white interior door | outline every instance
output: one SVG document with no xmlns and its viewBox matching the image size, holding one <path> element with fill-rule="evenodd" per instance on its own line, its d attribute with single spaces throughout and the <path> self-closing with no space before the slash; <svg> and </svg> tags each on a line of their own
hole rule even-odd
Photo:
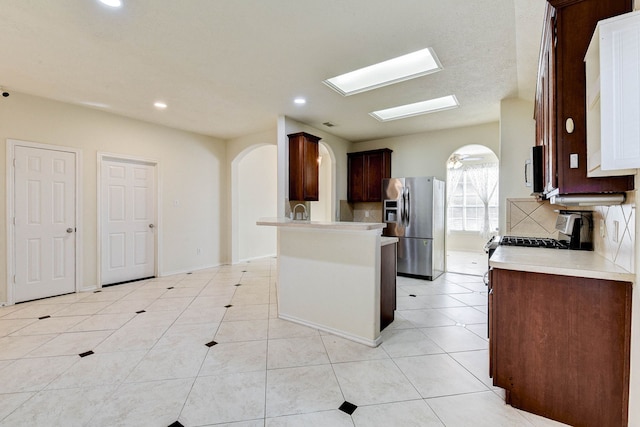
<svg viewBox="0 0 640 427">
<path fill-rule="evenodd" d="M 15 277 L 13 288 L 15 302 L 19 302 L 68 293 L 75 292 L 76 288 L 75 267 L 75 244 L 76 222 L 75 212 L 76 198 L 76 153 L 20 146 L 15 146 L 14 193 L 15 197 L 14 212 L 15 221 L 14 242 Z"/>
<path fill-rule="evenodd" d="M 103 159 L 101 170 L 101 231 L 101 280 L 103 285 L 112 284 L 155 276 L 155 237 L 156 199 L 155 166 L 123 160 L 111 160 Z"/>
</svg>

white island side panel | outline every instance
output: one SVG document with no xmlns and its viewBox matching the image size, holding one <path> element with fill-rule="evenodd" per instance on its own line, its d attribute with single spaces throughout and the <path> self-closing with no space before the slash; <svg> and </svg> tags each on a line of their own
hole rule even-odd
<svg viewBox="0 0 640 427">
<path fill-rule="evenodd" d="M 286 227 L 278 227 L 278 311 L 280 317 L 313 326 L 371 346 L 379 345 L 380 317 L 380 230 L 357 231 Z"/>
</svg>

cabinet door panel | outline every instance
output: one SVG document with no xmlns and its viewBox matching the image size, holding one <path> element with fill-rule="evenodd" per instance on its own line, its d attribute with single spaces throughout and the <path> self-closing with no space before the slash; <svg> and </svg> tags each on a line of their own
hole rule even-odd
<svg viewBox="0 0 640 427">
<path fill-rule="evenodd" d="M 393 322 L 396 308 L 396 261 L 396 243 L 385 245 L 381 247 L 381 261 L 380 294 L 380 329 L 382 330 L 391 323 Z"/>
<path fill-rule="evenodd" d="M 319 177 L 318 154 L 318 142 L 321 138 L 302 132 L 288 135 L 289 139 L 289 200 L 294 201 L 317 201 L 319 192 L 318 187 Z"/>
<path fill-rule="evenodd" d="M 491 272 L 490 341 L 491 371 L 495 385 L 507 389 L 508 403 L 518 408 L 569 424 L 587 426 L 626 425 L 628 405 L 631 283 L 495 269 Z"/>
<path fill-rule="evenodd" d="M 587 173 L 586 115 L 586 81 L 584 59 L 591 37 L 598 21 L 630 11 L 632 5 L 630 0 L 548 0 L 540 60 L 539 64 L 536 115 L 537 144 L 545 145 L 545 193 L 556 192 L 562 194 L 621 192 L 633 189 L 633 176 L 588 178 Z M 571 156 L 577 156 L 577 167 L 571 167 Z"/>
<path fill-rule="evenodd" d="M 319 196 L 319 167 L 318 162 L 319 148 L 317 142 L 305 142 L 304 146 L 303 163 L 304 172 L 303 195 L 305 201 L 317 201 Z"/>
<path fill-rule="evenodd" d="M 382 180 L 391 177 L 391 156 L 392 150 L 388 149 L 373 150 L 348 154 L 348 186 L 347 193 L 349 202 L 382 202 Z"/>
<path fill-rule="evenodd" d="M 348 176 L 348 200 L 351 202 L 360 202 L 365 201 L 364 187 L 365 167 L 364 156 L 356 156 L 350 155 L 348 158 L 348 167 L 349 171 Z"/>
<path fill-rule="evenodd" d="M 367 200 L 372 201 L 382 201 L 382 181 L 384 177 L 385 168 L 384 155 L 383 153 L 373 153 L 366 156 L 367 166 L 368 171 L 367 175 L 366 196 Z"/>
</svg>

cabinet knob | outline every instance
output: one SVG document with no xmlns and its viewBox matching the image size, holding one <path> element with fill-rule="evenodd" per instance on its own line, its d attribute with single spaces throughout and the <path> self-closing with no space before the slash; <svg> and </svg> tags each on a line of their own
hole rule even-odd
<svg viewBox="0 0 640 427">
<path fill-rule="evenodd" d="M 567 118 L 565 124 L 565 126 L 567 133 L 571 134 L 573 133 L 575 129 L 575 125 L 573 119 L 571 118 Z"/>
</svg>

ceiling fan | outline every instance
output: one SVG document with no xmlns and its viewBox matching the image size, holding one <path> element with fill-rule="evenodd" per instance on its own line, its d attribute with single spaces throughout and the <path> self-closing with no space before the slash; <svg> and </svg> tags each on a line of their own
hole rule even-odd
<svg viewBox="0 0 640 427">
<path fill-rule="evenodd" d="M 448 161 L 449 168 L 457 169 L 463 166 L 463 163 L 468 162 L 482 160 L 485 158 L 483 157 L 474 156 L 467 154 L 455 153 L 451 155 Z"/>
</svg>

